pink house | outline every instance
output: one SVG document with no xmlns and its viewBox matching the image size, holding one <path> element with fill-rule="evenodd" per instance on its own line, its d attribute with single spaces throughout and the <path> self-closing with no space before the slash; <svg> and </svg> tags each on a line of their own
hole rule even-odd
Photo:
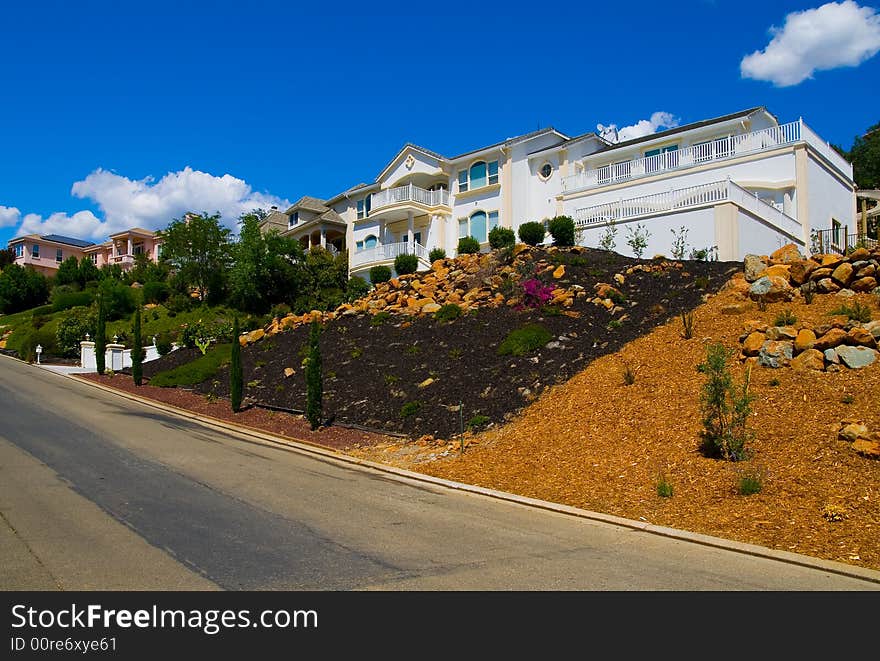
<svg viewBox="0 0 880 661">
<path fill-rule="evenodd" d="M 106 242 L 98 244 L 75 238 L 55 234 L 43 235 L 27 235 L 13 239 L 7 245 L 15 251 L 15 263 L 24 266 L 30 266 L 48 276 L 54 275 L 61 263 L 66 259 L 73 256 L 80 260 L 84 256 L 89 256 L 98 268 L 108 264 L 118 264 L 126 271 L 134 265 L 135 256 L 142 253 L 148 255 L 152 261 L 158 261 L 161 243 L 155 232 L 141 228 L 133 228 L 111 235 Z"/>
</svg>

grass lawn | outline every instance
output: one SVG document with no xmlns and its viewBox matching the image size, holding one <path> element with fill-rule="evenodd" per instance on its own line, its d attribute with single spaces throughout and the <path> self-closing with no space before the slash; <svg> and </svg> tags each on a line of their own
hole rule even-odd
<svg viewBox="0 0 880 661">
<path fill-rule="evenodd" d="M 228 343 L 215 346 L 204 355 L 193 361 L 166 371 L 157 373 L 150 380 L 150 385 L 164 387 L 191 386 L 213 378 L 221 366 L 226 364 L 230 361 L 232 344 Z"/>
</svg>

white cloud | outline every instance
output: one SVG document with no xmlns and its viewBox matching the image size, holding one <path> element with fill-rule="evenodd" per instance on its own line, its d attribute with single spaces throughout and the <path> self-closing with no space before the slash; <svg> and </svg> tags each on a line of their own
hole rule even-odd
<svg viewBox="0 0 880 661">
<path fill-rule="evenodd" d="M 219 211 L 225 224 L 232 228 L 241 214 L 258 207 L 266 209 L 273 205 L 285 208 L 290 205 L 288 201 L 271 195 L 254 191 L 247 182 L 227 174 L 219 177 L 187 167 L 180 171 L 169 173 L 157 181 L 150 177 L 140 180 L 134 180 L 100 168 L 73 184 L 71 191 L 75 197 L 91 200 L 100 208 L 102 219 L 90 211 L 81 211 L 70 215 L 59 211 L 45 218 L 35 214 L 25 214 L 16 235 L 35 233 L 56 233 L 98 241 L 103 240 L 110 234 L 136 226 L 148 229 L 163 229 L 175 218 L 180 218 L 188 211 L 213 213 Z"/>
<path fill-rule="evenodd" d="M 836 3 L 827 3 L 817 8 L 788 14 L 783 28 L 771 27 L 772 40 L 763 51 L 757 51 L 744 57 L 740 65 L 742 77 L 771 82 L 778 87 L 792 86 L 812 77 L 815 71 L 857 66 L 880 51 L 880 15 L 872 7 L 862 7 L 852 0 Z"/>
<path fill-rule="evenodd" d="M 7 227 L 16 225 L 19 221 L 20 217 L 20 212 L 18 208 L 0 205 L 0 227 Z"/>
<path fill-rule="evenodd" d="M 641 120 L 632 125 L 626 126 L 619 129 L 616 124 L 605 125 L 599 124 L 597 128 L 601 135 L 611 142 L 620 142 L 652 134 L 661 129 L 673 128 L 679 126 L 679 119 L 669 112 L 659 111 L 653 113 L 650 118 Z"/>
</svg>

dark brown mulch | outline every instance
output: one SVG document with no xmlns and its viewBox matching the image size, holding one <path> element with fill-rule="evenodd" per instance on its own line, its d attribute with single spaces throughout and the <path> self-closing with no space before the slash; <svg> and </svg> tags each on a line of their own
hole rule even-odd
<svg viewBox="0 0 880 661">
<path fill-rule="evenodd" d="M 595 283 L 613 281 L 613 276 L 639 261 L 600 251 L 589 251 L 585 255 L 537 253 L 539 259 L 566 264 L 566 274 L 558 283 L 566 287 L 583 286 L 589 296 L 577 299 L 571 309 L 580 313 L 580 318 L 509 308 L 482 308 L 445 325 L 431 318 L 394 317 L 377 327 L 367 315 L 339 318 L 326 326 L 321 339 L 324 380 L 324 413 L 331 419 L 416 437 L 427 434 L 450 438 L 476 416 L 484 416 L 491 425 L 508 420 L 550 385 L 565 382 L 595 359 L 610 353 L 684 311 L 698 306 L 706 293 L 717 290 L 741 264 L 695 261 L 654 273 L 634 272 L 619 287 L 627 297 L 623 311 L 615 314 L 591 302 Z M 305 384 L 302 366 L 309 328 L 300 327 L 243 348 L 245 396 L 255 401 L 298 411 L 305 408 Z M 558 346 L 540 349 L 522 357 L 499 356 L 496 349 L 509 332 L 528 323 L 541 323 L 552 333 Z M 215 379 L 195 386 L 201 392 L 228 397 L 228 370 L 222 367 Z M 402 407 L 411 402 L 419 409 L 407 417 Z M 293 368 L 295 374 L 285 379 L 284 368 Z"/>
</svg>

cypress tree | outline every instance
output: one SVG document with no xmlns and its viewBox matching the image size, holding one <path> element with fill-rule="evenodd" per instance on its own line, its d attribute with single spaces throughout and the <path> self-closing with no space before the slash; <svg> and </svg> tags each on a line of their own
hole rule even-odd
<svg viewBox="0 0 880 661">
<path fill-rule="evenodd" d="M 322 401 L 323 395 L 322 362 L 319 343 L 321 330 L 321 322 L 315 318 L 310 329 L 309 344 L 309 351 L 305 369 L 305 375 L 307 391 L 306 416 L 313 431 L 321 425 L 323 414 Z"/>
<path fill-rule="evenodd" d="M 239 339 L 240 332 L 238 316 L 235 316 L 233 324 L 233 337 L 230 362 L 230 399 L 232 410 L 237 413 L 241 408 L 243 387 L 243 373 L 241 359 L 241 347 Z"/>
<path fill-rule="evenodd" d="M 106 366 L 105 363 L 106 339 L 106 311 L 105 294 L 104 287 L 100 286 L 98 290 L 97 299 L 97 314 L 95 344 L 95 352 L 97 373 L 100 375 L 104 374 Z"/>
<path fill-rule="evenodd" d="M 142 366 L 144 355 L 142 336 L 141 319 L 141 306 L 139 303 L 134 314 L 133 329 L 133 342 L 131 351 L 132 373 L 134 384 L 139 387 L 142 383 Z"/>
</svg>

